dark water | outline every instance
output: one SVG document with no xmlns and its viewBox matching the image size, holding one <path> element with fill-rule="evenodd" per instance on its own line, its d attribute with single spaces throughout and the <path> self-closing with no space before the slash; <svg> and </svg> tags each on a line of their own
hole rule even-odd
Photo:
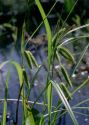
<svg viewBox="0 0 89 125">
<path fill-rule="evenodd" d="M 17 99 L 18 97 L 19 90 L 20 86 L 19 85 L 19 81 L 17 73 L 14 67 L 8 64 L 9 65 L 4 66 L 0 72 L 0 99 L 4 99 L 5 83 L 8 71 L 10 72 L 10 75 L 8 85 L 8 98 L 11 99 Z M 42 68 L 38 75 L 38 77 L 35 81 L 33 90 L 31 91 L 30 100 L 33 101 L 36 99 L 39 94 L 39 92 L 41 92 L 45 85 L 46 79 L 46 72 L 45 68 Z M 14 47 L 14 45 L 9 45 L 8 47 L 4 49 L 0 49 L 0 64 L 5 61 L 9 60 L 13 60 L 21 64 L 21 58 L 19 54 L 17 52 Z M 71 106 L 73 106 L 80 102 L 81 101 L 89 98 L 89 85 L 85 86 L 82 90 L 80 90 L 75 94 L 70 102 Z M 73 110 L 80 113 L 82 113 L 83 114 L 79 114 L 75 113 L 75 115 L 79 123 L 79 125 L 89 125 L 89 108 L 87 109 L 83 109 Z M 9 121 L 8 120 L 7 124 L 11 124 L 13 118 L 14 122 L 15 121 L 16 103 L 15 101 L 11 101 L 13 102 L 8 102 L 8 106 L 7 113 Z M 39 64 L 46 60 L 46 54 L 43 48 L 42 47 L 38 49 L 36 53 L 34 53 L 35 56 Z M 81 78 L 82 78 L 81 80 L 79 76 L 76 76 L 73 80 L 75 87 L 81 84 L 82 79 L 84 79 L 86 79 L 88 77 L 88 73 L 84 74 L 80 74 Z M 71 120 L 69 114 L 65 115 L 61 123 L 58 123 L 58 125 L 71 125 L 73 124 Z M 26 69 L 30 78 L 35 74 L 36 70 L 36 69 L 31 70 L 26 67 Z M 21 103 L 20 102 L 19 111 L 19 124 L 23 124 L 21 122 L 22 111 L 21 107 L 22 107 Z M 53 101 L 54 106 L 57 103 L 58 97 L 56 93 L 54 91 L 53 96 L 54 100 Z M 0 117 L 2 117 L 2 111 L 3 103 L 4 102 L 0 101 Z M 85 103 L 80 106 L 89 106 L 89 102 Z M 41 97 L 39 101 L 42 102 L 42 98 Z M 39 105 L 38 108 L 39 109 L 40 109 Z M 25 61 L 24 63 L 26 63 Z M 83 115 L 84 114 L 86 115 Z"/>
</svg>

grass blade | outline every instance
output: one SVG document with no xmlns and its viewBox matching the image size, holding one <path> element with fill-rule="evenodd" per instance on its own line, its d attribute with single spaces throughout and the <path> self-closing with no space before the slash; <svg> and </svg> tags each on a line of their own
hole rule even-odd
<svg viewBox="0 0 89 125">
<path fill-rule="evenodd" d="M 70 92 L 64 83 L 60 83 L 60 86 L 66 98 L 68 98 L 70 101 L 71 97 L 71 93 Z"/>
<path fill-rule="evenodd" d="M 72 83 L 68 74 L 64 66 L 62 64 L 61 66 L 61 70 L 63 75 L 65 79 L 68 84 L 68 86 L 72 87 Z"/>
<path fill-rule="evenodd" d="M 27 125 L 35 125 L 35 123 L 33 115 L 31 110 L 28 104 L 26 106 L 27 111 L 26 124 Z"/>
<path fill-rule="evenodd" d="M 7 109 L 7 102 L 8 90 L 8 83 L 9 73 L 7 73 L 6 83 L 5 90 L 4 105 L 3 108 L 3 114 L 2 125 L 6 125 L 6 121 Z"/>
<path fill-rule="evenodd" d="M 20 85 L 21 87 L 23 84 L 23 71 L 21 67 L 17 62 L 13 61 L 11 61 L 11 63 L 14 67 L 15 66 L 16 69 L 18 74 Z"/>
<path fill-rule="evenodd" d="M 63 47 L 61 46 L 60 48 L 60 44 L 57 48 L 58 52 L 65 58 L 70 61 L 74 63 L 75 61 L 75 60 L 72 53 L 65 47 Z"/>
<path fill-rule="evenodd" d="M 48 88 L 47 91 L 48 96 L 47 94 L 48 100 L 48 111 L 49 117 L 48 124 L 51 125 L 51 114 L 52 102 L 52 84 L 53 83 L 49 82 Z"/>
<path fill-rule="evenodd" d="M 24 118 L 25 121 L 23 122 L 27 124 L 25 125 L 35 125 L 35 124 L 32 112 L 31 113 L 31 108 L 28 112 L 28 108 L 30 108 L 27 101 L 26 101 L 24 93 L 24 89 L 23 85 L 24 81 L 23 76 L 23 70 L 19 64 L 13 61 L 10 63 L 13 64 L 15 67 L 17 71 L 19 79 L 20 85 L 20 87 L 22 87 L 21 91 L 22 101 L 23 108 L 25 120 Z"/>
<path fill-rule="evenodd" d="M 24 51 L 24 54 L 28 64 L 29 68 L 31 68 L 32 70 L 33 66 L 33 65 L 38 68 L 39 67 L 36 60 L 30 51 Z"/>
<path fill-rule="evenodd" d="M 47 34 L 48 42 L 48 64 L 50 70 L 51 59 L 52 51 L 52 35 L 49 23 L 47 19 L 47 17 L 45 13 L 39 0 L 35 0 L 39 10 L 44 21 L 45 26 Z"/>
<path fill-rule="evenodd" d="M 70 116 L 72 120 L 74 125 L 78 125 L 78 123 L 71 108 L 68 102 L 66 97 L 65 96 L 63 92 L 58 84 L 53 82 L 52 80 L 51 82 L 53 85 L 58 94 L 62 101 L 62 102 L 64 105 Z"/>
<path fill-rule="evenodd" d="M 80 26 L 71 30 L 67 32 L 64 36 L 66 36 L 71 33 L 84 28 L 89 27 L 89 24 L 85 24 L 85 25 Z"/>
<path fill-rule="evenodd" d="M 87 46 L 86 44 L 86 46 L 81 54 L 80 58 L 75 67 L 72 73 L 72 75 L 73 75 L 80 64 L 87 50 L 89 46 L 89 42 Z"/>
<path fill-rule="evenodd" d="M 76 92 L 82 88 L 87 84 L 89 83 L 89 78 L 85 79 L 87 80 L 83 80 L 85 81 L 79 85 L 71 94 L 71 96 L 76 93 Z"/>
</svg>

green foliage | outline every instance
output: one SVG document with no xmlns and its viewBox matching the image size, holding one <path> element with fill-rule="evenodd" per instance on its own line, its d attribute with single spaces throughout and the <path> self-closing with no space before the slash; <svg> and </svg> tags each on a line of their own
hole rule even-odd
<svg viewBox="0 0 89 125">
<path fill-rule="evenodd" d="M 47 19 L 47 17 L 45 13 L 39 0 L 35 0 L 41 14 L 42 18 L 43 19 L 47 34 L 48 42 L 48 65 L 50 71 L 52 60 L 52 35 L 49 23 Z M 48 105 L 48 111 L 49 117 L 48 124 L 51 125 L 51 114 L 52 100 L 52 87 L 51 83 L 47 83 L 49 84 L 48 87 L 47 91 Z M 48 78 L 49 80 L 49 77 Z"/>
<path fill-rule="evenodd" d="M 62 65 L 60 65 L 62 73 L 65 79 L 68 84 L 68 86 L 72 87 L 72 83 L 68 74 L 64 66 Z"/>
<path fill-rule="evenodd" d="M 70 12 L 72 8 L 75 3 L 75 0 L 64 0 L 64 3 L 67 11 Z"/>
<path fill-rule="evenodd" d="M 32 70 L 33 66 L 34 66 L 38 68 L 39 67 L 37 63 L 37 62 L 34 57 L 30 51 L 24 51 L 24 54 L 26 58 L 27 62 L 29 66 L 29 68 L 31 68 Z"/>
<path fill-rule="evenodd" d="M 72 82 L 71 77 L 67 69 L 62 63 L 62 57 L 71 62 L 71 64 L 76 64 L 72 74 L 73 74 L 78 67 L 87 50 L 89 46 L 89 42 L 87 45 L 84 49 L 82 53 L 78 62 L 76 63 L 74 56 L 71 52 L 66 46 L 66 44 L 68 44 L 76 41 L 76 40 L 84 38 L 89 37 L 88 35 L 81 36 L 75 37 L 69 37 L 69 33 L 70 34 L 79 30 L 80 30 L 89 26 L 89 24 L 84 25 L 68 31 L 66 28 L 63 28 L 64 24 L 62 27 L 58 32 L 52 35 L 52 33 L 47 17 L 39 0 L 35 0 L 36 3 L 41 15 L 46 29 L 48 41 L 48 47 L 47 66 L 48 67 L 46 70 L 47 74 L 46 75 L 44 87 L 41 92 L 38 96 L 34 101 L 29 103 L 28 99 L 32 89 L 33 89 L 35 80 L 36 80 L 43 64 L 39 66 L 39 65 L 36 60 L 31 51 L 29 51 L 25 50 L 25 46 L 24 31 L 22 31 L 21 42 L 21 58 L 22 63 L 21 65 L 18 63 L 14 61 L 7 61 L 0 64 L 0 71 L 5 65 L 9 64 L 13 65 L 16 69 L 19 80 L 20 88 L 18 100 L 18 103 L 21 96 L 22 100 L 23 116 L 23 117 L 22 121 L 23 125 L 46 125 L 44 124 L 51 125 L 56 125 L 58 116 L 59 111 L 60 112 L 60 116 L 58 117 L 61 117 L 67 113 L 69 114 L 72 121 L 74 125 L 78 125 L 78 122 L 74 114 L 74 109 L 77 109 L 79 105 L 84 103 L 85 102 L 89 101 L 89 99 L 81 102 L 73 106 L 71 106 L 69 102 L 74 94 L 89 83 L 89 78 L 85 79 L 80 85 L 74 88 L 73 87 L 74 86 Z M 7 102 L 8 82 L 8 78 L 6 81 L 5 95 L 4 102 L 3 114 L 2 125 L 6 125 Z M 28 69 L 31 70 L 35 68 L 37 69 L 31 81 L 30 80 L 29 76 L 26 71 L 24 63 L 23 64 L 24 60 L 28 65 Z M 66 0 L 67 3 L 66 6 L 69 13 L 73 7 L 75 3 L 73 0 L 70 1 Z M 58 70 L 58 74 L 59 75 L 55 74 L 57 79 L 58 77 L 59 83 L 55 82 L 54 73 L 55 70 L 56 72 L 55 65 L 55 61 L 59 66 Z M 58 101 L 56 106 L 52 103 L 54 100 L 53 94 L 54 90 L 59 94 L 54 97 L 58 96 Z M 35 107 L 37 105 L 40 107 L 41 104 L 43 111 L 39 112 Z M 44 96 L 43 103 L 38 103 L 38 100 Z M 39 28 L 38 26 L 37 29 L 33 33 L 30 39 L 32 38 L 32 37 Z M 73 91 L 71 93 L 70 88 L 72 87 Z M 25 86 L 27 89 L 27 93 L 26 95 Z M 67 40 L 65 40 L 65 37 L 67 37 Z M 15 124 L 18 124 L 18 120 L 17 123 Z M 78 20 L 77 23 L 79 23 Z M 33 105 L 30 104 L 32 103 Z"/>
<path fill-rule="evenodd" d="M 60 86 L 62 90 L 64 93 L 65 97 L 69 99 L 70 101 L 71 97 L 71 93 L 70 92 L 64 83 L 60 83 Z"/>
<path fill-rule="evenodd" d="M 43 9 L 39 0 L 35 0 L 40 12 L 44 22 L 47 34 L 48 42 L 48 60 L 49 70 L 50 68 L 51 62 L 52 48 L 52 35 L 49 23 L 47 19 L 47 17 Z"/>
<path fill-rule="evenodd" d="M 67 100 L 67 99 L 64 94 L 62 90 L 58 84 L 53 82 L 54 81 L 51 81 L 58 94 L 62 101 L 62 102 L 64 105 L 70 116 L 72 120 L 74 125 L 78 125 L 78 123 L 71 108 Z"/>
<path fill-rule="evenodd" d="M 58 52 L 65 58 L 70 61 L 74 63 L 75 62 L 74 59 L 73 54 L 71 54 L 71 53 L 68 49 L 64 47 L 60 47 L 60 44 L 58 47 Z"/>
<path fill-rule="evenodd" d="M 30 0 L 30 1 L 29 0 L 0 0 L 0 1 L 3 6 L 3 7 L 7 7 L 9 11 L 10 10 L 11 12 L 13 12 L 13 13 L 21 13 L 26 11 L 26 9 L 29 9 L 27 8 L 29 3 L 29 8 L 34 3 L 34 0 Z M 5 9 L 5 8 L 4 9 Z"/>
</svg>

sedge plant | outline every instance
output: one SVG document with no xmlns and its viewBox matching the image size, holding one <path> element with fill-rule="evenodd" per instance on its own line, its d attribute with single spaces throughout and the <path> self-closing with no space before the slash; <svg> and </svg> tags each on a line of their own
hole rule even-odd
<svg viewBox="0 0 89 125">
<path fill-rule="evenodd" d="M 16 112 L 16 123 L 12 123 L 16 125 L 18 124 L 18 113 L 19 103 L 22 102 L 22 107 L 23 111 L 22 122 L 23 125 L 56 125 L 58 121 L 58 119 L 62 118 L 66 113 L 68 113 L 72 121 L 73 125 L 77 125 L 79 124 L 75 116 L 74 111 L 76 109 L 82 104 L 89 101 L 89 99 L 84 100 L 77 104 L 73 106 L 71 106 L 69 102 L 74 94 L 79 90 L 88 84 L 89 80 L 89 78 L 85 79 L 80 85 L 75 88 L 73 88 L 73 82 L 71 78 L 71 77 L 78 67 L 82 60 L 89 46 L 89 44 L 86 45 L 77 63 L 76 62 L 74 56 L 70 51 L 65 45 L 70 43 L 75 42 L 79 39 L 89 37 L 88 35 L 73 37 L 68 37 L 67 36 L 73 32 L 80 30 L 89 26 L 89 24 L 86 24 L 73 29 L 68 31 L 65 26 L 64 23 L 60 30 L 53 34 L 52 33 L 47 17 L 41 4 L 39 0 L 35 0 L 37 6 L 39 10 L 43 20 L 46 30 L 48 42 L 48 47 L 47 52 L 48 50 L 47 63 L 47 75 L 45 83 L 44 82 L 45 85 L 38 97 L 33 101 L 29 101 L 29 97 L 34 84 L 35 79 L 37 79 L 37 75 L 40 71 L 44 64 L 40 65 L 37 62 L 31 51 L 27 50 L 25 50 L 24 35 L 24 31 L 22 31 L 21 44 L 21 49 L 22 65 L 21 65 L 14 61 L 7 61 L 0 64 L 0 69 L 1 69 L 6 65 L 9 63 L 15 67 L 16 68 L 19 79 L 20 86 L 20 90 L 18 95 Z M 5 96 L 4 101 L 3 114 L 2 125 L 6 125 L 7 102 L 9 101 L 7 97 L 8 87 L 8 77 L 6 81 Z M 75 64 L 74 70 L 73 71 L 70 75 L 62 62 L 62 58 L 60 57 L 62 57 L 69 61 L 73 64 Z M 32 82 L 32 84 L 30 80 L 24 65 L 24 61 L 28 63 L 29 70 L 33 68 L 34 66 L 37 70 L 37 71 L 33 77 Z M 52 101 L 53 103 L 54 98 L 52 96 L 55 89 L 56 94 L 57 92 L 58 100 L 57 105 L 53 105 Z M 33 108 L 37 105 L 40 107 L 41 104 L 43 110 L 39 113 L 38 109 Z M 58 77 L 59 81 L 60 82 L 55 81 L 54 76 L 54 72 L 56 72 L 56 77 Z M 43 101 L 44 102 L 38 102 L 38 101 L 44 94 Z M 56 70 L 55 68 L 55 61 L 59 66 Z M 27 95 L 25 91 L 25 90 L 25 86 L 27 86 Z M 74 89 L 71 93 L 70 88 Z M 39 29 L 38 27 L 37 29 L 33 34 Z M 56 3 L 52 6 L 54 7 Z M 68 15 L 67 19 L 70 16 Z M 67 37 L 65 41 L 65 37 Z M 20 101 L 20 97 L 22 98 Z M 14 100 L 15 99 L 11 100 L 14 101 Z"/>
</svg>

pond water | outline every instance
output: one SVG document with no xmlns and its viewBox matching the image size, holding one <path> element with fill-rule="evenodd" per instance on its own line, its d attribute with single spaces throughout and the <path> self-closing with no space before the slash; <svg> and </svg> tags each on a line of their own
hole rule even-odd
<svg viewBox="0 0 89 125">
<path fill-rule="evenodd" d="M 17 74 L 17 73 L 14 67 L 8 64 L 9 65 L 4 66 L 0 72 L 0 114 L 0 118 L 2 118 L 2 112 L 3 102 L 1 100 L 2 99 L 4 98 L 5 84 L 6 79 L 8 71 L 10 72 L 10 74 L 8 84 L 8 98 L 11 99 L 16 99 L 18 98 L 19 88 L 20 88 L 19 84 L 19 80 Z M 15 49 L 13 43 L 6 48 L 4 49 L 0 49 L 0 64 L 5 61 L 9 60 L 13 60 L 21 64 L 21 58 L 20 56 Z M 30 97 L 30 101 L 34 101 L 37 97 L 44 87 L 44 86 L 46 79 L 46 72 L 45 68 L 42 68 L 40 72 L 36 81 L 35 82 L 34 87 L 31 93 Z M 89 85 L 86 86 L 86 87 L 81 90 L 80 90 L 75 94 L 70 102 L 70 103 L 72 106 L 75 105 L 81 101 L 89 98 Z M 78 120 L 79 124 L 84 125 L 89 125 L 89 108 L 87 109 L 83 109 L 73 110 L 75 111 L 75 115 Z M 8 103 L 7 116 L 9 120 L 7 120 L 7 125 L 8 125 L 12 124 L 12 119 L 15 120 L 16 104 L 16 102 L 14 101 L 9 101 Z M 39 64 L 41 64 L 45 59 L 46 61 L 46 56 L 47 56 L 43 48 L 41 46 L 34 55 L 36 58 Z M 74 124 L 72 123 L 70 118 L 68 114 L 67 115 L 66 114 L 60 124 L 59 121 L 57 125 L 70 125 Z M 79 76 L 77 76 L 73 78 L 73 80 L 75 87 L 79 85 L 81 82 L 82 81 Z M 33 76 L 37 69 L 29 70 L 27 66 L 26 69 L 30 78 Z M 21 119 L 22 113 L 21 104 L 20 102 L 19 111 L 19 125 L 21 125 Z M 53 104 L 55 104 L 57 102 L 58 98 L 57 94 L 54 92 L 53 96 L 54 98 Z M 86 79 L 88 77 L 88 73 L 84 74 L 86 75 L 80 74 L 82 78 L 82 79 Z M 89 107 L 89 102 L 87 102 L 83 104 L 80 106 L 84 106 Z M 40 98 L 40 103 L 42 100 L 42 98 Z M 39 105 L 38 108 L 40 111 Z M 83 115 L 84 114 L 86 115 Z"/>
</svg>

